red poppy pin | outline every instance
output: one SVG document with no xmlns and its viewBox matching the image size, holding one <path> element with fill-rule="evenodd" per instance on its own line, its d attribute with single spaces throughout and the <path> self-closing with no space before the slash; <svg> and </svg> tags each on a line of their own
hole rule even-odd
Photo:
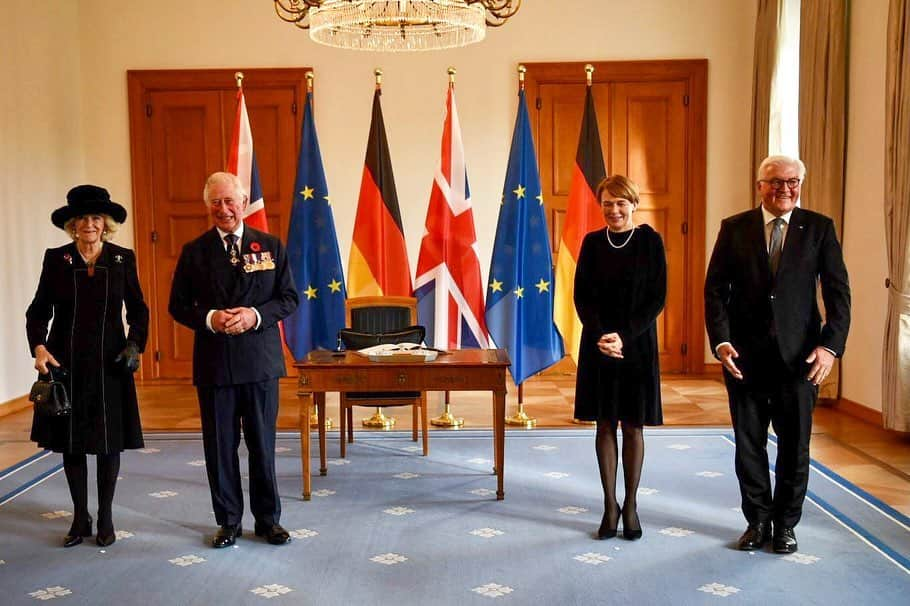
<svg viewBox="0 0 910 606">
<path fill-rule="evenodd" d="M 259 243 L 254 241 L 250 245 L 250 247 L 251 251 L 255 252 L 259 252 L 261 249 L 261 247 Z"/>
<path fill-rule="evenodd" d="M 72 263 L 72 257 L 69 253 L 65 253 L 63 256 L 64 261 L 71 265 Z"/>
</svg>

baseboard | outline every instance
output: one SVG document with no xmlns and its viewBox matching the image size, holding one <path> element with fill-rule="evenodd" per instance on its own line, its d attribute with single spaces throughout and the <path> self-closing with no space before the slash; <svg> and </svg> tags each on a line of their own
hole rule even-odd
<svg viewBox="0 0 910 606">
<path fill-rule="evenodd" d="M 0 418 L 20 411 L 30 407 L 31 403 L 28 399 L 27 395 L 23 395 L 23 396 L 10 400 L 6 402 L 0 403 Z"/>
<path fill-rule="evenodd" d="M 883 419 L 882 412 L 845 398 L 840 398 L 832 402 L 831 407 L 844 413 L 879 427 L 883 427 Z"/>
</svg>

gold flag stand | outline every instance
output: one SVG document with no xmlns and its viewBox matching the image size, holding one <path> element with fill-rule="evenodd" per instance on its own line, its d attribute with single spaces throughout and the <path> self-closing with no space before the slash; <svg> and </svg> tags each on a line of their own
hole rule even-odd
<svg viewBox="0 0 910 606">
<path fill-rule="evenodd" d="M 536 418 L 530 417 L 524 412 L 523 405 L 523 385 L 518 385 L 518 409 L 515 414 L 510 416 L 505 419 L 507 425 L 521 426 L 527 428 L 531 428 L 535 427 L 537 422 Z"/>
<path fill-rule="evenodd" d="M 431 424 L 436 427 L 457 428 L 463 427 L 465 419 L 453 416 L 450 409 L 450 392 L 445 390 L 445 403 L 444 412 L 438 417 L 430 420 Z"/>
<path fill-rule="evenodd" d="M 388 430 L 394 427 L 397 420 L 393 417 L 386 416 L 382 411 L 382 407 L 376 407 L 374 414 L 370 417 L 362 419 L 362 426 L 375 429 L 381 429 Z"/>
</svg>

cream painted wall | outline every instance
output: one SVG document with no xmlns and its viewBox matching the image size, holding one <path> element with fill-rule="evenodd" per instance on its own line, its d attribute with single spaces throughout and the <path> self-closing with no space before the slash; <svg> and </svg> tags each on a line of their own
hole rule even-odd
<svg viewBox="0 0 910 606">
<path fill-rule="evenodd" d="M 852 4 L 850 26 L 849 115 L 847 139 L 846 202 L 843 245 L 853 293 L 852 325 L 843 362 L 842 383 L 843 397 L 881 411 L 881 395 L 882 349 L 887 300 L 884 281 L 887 276 L 883 203 L 884 189 L 885 75 L 888 9 L 888 0 L 858 0 Z"/>
<path fill-rule="evenodd" d="M 0 316 L 0 333 L 8 347 L 0 351 L 0 401 L 25 393 L 33 375 L 26 351 L 21 311 L 30 300 L 40 267 L 40 250 L 64 241 L 47 219 L 72 184 L 88 181 L 108 186 L 114 198 L 131 210 L 126 70 L 157 68 L 313 66 L 317 75 L 317 120 L 343 259 L 347 259 L 369 121 L 373 66 L 385 69 L 383 105 L 413 272 L 416 262 L 431 181 L 437 159 L 448 64 L 458 67 L 458 100 L 472 188 L 482 267 L 487 271 L 515 108 L 516 62 L 706 57 L 709 65 L 706 252 L 711 250 L 721 218 L 751 206 L 743 196 L 747 176 L 754 2 L 747 0 L 644 0 L 634 3 L 617 0 L 528 1 L 512 20 L 479 45 L 444 53 L 396 55 L 347 52 L 312 44 L 305 33 L 279 20 L 265 1 L 225 0 L 219 4 L 219 22 L 212 24 L 212 3 L 201 0 L 159 0 L 153 4 L 90 0 L 37 3 L 15 0 L 0 26 L 8 50 L 0 56 L 0 76 L 8 85 L 0 95 L 0 159 L 4 176 L 0 190 L 9 220 L 2 234 L 7 261 L 0 269 L 4 308 L 15 311 Z M 851 117 L 849 141 L 848 200 L 881 200 L 882 69 L 887 0 L 862 0 L 863 11 L 853 10 Z M 884 275 L 881 218 L 848 202 L 845 247 L 855 291 L 854 328 L 844 365 L 844 395 L 872 407 L 878 403 L 879 357 L 859 353 L 880 350 L 884 295 L 868 297 L 865 291 L 877 293 Z M 117 241 L 131 246 L 134 236 L 129 221 Z M 851 220 L 861 213 L 868 230 Z"/>
<path fill-rule="evenodd" d="M 0 34 L 4 47 L 0 54 L 0 167 L 0 196 L 4 217 L 0 224 L 0 240 L 3 252 L 0 268 L 0 344 L 0 403 L 22 395 L 36 376 L 25 337 L 24 312 L 32 298 L 41 268 L 44 248 L 68 242 L 62 232 L 50 225 L 50 212 L 64 203 L 67 188 L 82 181 L 84 176 L 81 118 L 81 89 L 78 3 L 72 2 L 35 2 L 28 0 L 11 0 L 3 3 L 3 17 L 0 21 Z"/>
<path fill-rule="evenodd" d="M 464 137 L 482 267 L 486 273 L 495 234 L 498 207 L 516 105 L 516 68 L 518 61 L 549 61 L 677 58 L 708 58 L 709 64 L 707 190 L 708 206 L 706 248 L 712 246 L 721 217 L 750 206 L 744 195 L 747 186 L 752 47 L 755 4 L 746 0 L 644 0 L 634 3 L 623 0 L 575 0 L 563 2 L 526 1 L 518 14 L 499 30 L 491 30 L 483 43 L 455 51 L 408 54 L 367 54 L 327 48 L 310 42 L 306 33 L 277 19 L 267 2 L 221 1 L 218 28 L 211 24 L 212 3 L 200 0 L 159 0 L 154 5 L 97 0 L 81 0 L 82 26 L 93 35 L 83 37 L 86 162 L 90 174 L 126 200 L 130 191 L 126 69 L 212 67 L 313 66 L 316 72 L 316 117 L 343 260 L 347 261 L 369 123 L 374 66 L 384 69 L 383 107 L 413 274 L 441 135 L 447 65 L 458 67 L 457 98 Z"/>
</svg>

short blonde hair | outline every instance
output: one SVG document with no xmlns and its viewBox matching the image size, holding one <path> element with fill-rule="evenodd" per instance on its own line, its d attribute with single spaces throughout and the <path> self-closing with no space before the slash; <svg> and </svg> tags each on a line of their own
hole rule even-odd
<svg viewBox="0 0 910 606">
<path fill-rule="evenodd" d="M 235 192 L 246 201 L 248 199 L 248 195 L 239 177 L 233 173 L 227 172 L 214 172 L 206 180 L 203 192 L 203 198 L 207 206 L 210 202 L 209 195 L 209 190 L 211 186 L 217 183 L 227 183 L 233 186 Z"/>
<path fill-rule="evenodd" d="M 600 181 L 596 188 L 596 202 L 601 205 L 601 197 L 604 191 L 613 197 L 627 200 L 636 206 L 639 204 L 639 186 L 626 176 L 619 174 L 615 174 L 606 177 Z"/>
<path fill-rule="evenodd" d="M 104 224 L 104 228 L 101 236 L 103 241 L 108 241 L 112 239 L 115 232 L 119 229 L 119 225 L 110 215 L 102 213 L 88 213 L 85 215 L 81 215 L 70 218 L 64 224 L 63 229 L 74 241 L 78 239 L 75 228 L 75 222 L 82 216 L 87 216 L 97 214 L 103 218 Z"/>
<path fill-rule="evenodd" d="M 765 158 L 761 163 L 757 172 L 757 180 L 762 180 L 769 167 L 776 167 L 787 166 L 796 167 L 799 172 L 799 179 L 801 180 L 805 177 L 806 171 L 805 165 L 800 159 L 785 155 L 772 155 Z"/>
</svg>

